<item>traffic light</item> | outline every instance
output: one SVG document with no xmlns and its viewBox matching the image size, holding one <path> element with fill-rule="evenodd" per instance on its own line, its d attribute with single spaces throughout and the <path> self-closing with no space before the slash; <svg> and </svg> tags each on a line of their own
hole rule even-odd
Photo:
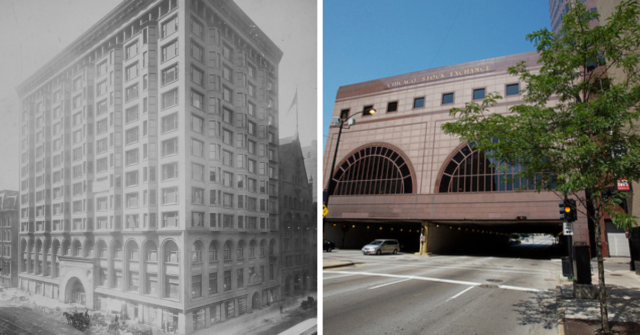
<svg viewBox="0 0 640 335">
<path fill-rule="evenodd" d="M 560 219 L 565 221 L 568 222 L 573 222 L 577 220 L 577 216 L 576 201 L 573 199 L 565 199 L 564 201 L 559 203 L 560 210 L 559 211 L 560 215 Z"/>
</svg>

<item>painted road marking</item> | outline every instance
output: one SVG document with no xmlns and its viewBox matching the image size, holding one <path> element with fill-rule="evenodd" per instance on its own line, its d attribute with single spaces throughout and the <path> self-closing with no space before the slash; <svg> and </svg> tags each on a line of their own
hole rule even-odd
<svg viewBox="0 0 640 335">
<path fill-rule="evenodd" d="M 472 289 L 475 286 L 471 286 L 466 289 L 453 296 L 446 300 L 447 302 L 456 298 L 460 296 L 466 292 Z"/>
<path fill-rule="evenodd" d="M 406 279 L 405 279 L 393 282 L 383 284 L 375 286 L 368 288 L 370 289 L 368 290 L 375 289 L 399 283 L 411 280 L 410 278 Z"/>
<path fill-rule="evenodd" d="M 352 275 L 373 276 L 393 278 L 404 279 L 411 279 L 425 281 L 445 283 L 457 285 L 474 286 L 479 286 L 483 283 L 476 282 L 453 280 L 440 278 L 424 277 L 416 276 L 400 275 L 380 273 L 364 272 L 335 271 L 334 271 L 331 271 L 331 273 L 347 274 Z M 524 291 L 529 292 L 544 292 L 547 290 L 540 289 L 521 287 L 505 285 L 494 286 L 497 288 L 508 290 Z"/>
<path fill-rule="evenodd" d="M 339 278 L 348 277 L 355 275 L 357 273 L 352 273 L 350 274 L 334 276 L 328 278 L 323 275 L 323 280 L 335 279 Z M 325 273 L 327 273 L 326 271 Z"/>
</svg>

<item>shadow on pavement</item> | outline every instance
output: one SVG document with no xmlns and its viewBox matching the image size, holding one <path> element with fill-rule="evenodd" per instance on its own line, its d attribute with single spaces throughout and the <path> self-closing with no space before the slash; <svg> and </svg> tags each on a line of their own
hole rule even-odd
<svg viewBox="0 0 640 335">
<path fill-rule="evenodd" d="M 515 311 L 519 313 L 518 322 L 521 325 L 525 325 L 538 324 L 542 325 L 544 329 L 554 329 L 557 325 L 557 305 L 554 291 L 550 290 L 544 292 L 534 293 L 530 293 L 530 298 L 513 305 Z"/>
</svg>

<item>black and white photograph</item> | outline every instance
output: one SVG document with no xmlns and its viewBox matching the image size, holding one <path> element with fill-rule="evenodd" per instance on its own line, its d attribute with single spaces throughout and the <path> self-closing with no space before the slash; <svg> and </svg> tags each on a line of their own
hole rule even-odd
<svg viewBox="0 0 640 335">
<path fill-rule="evenodd" d="M 0 334 L 317 334 L 318 298 L 317 160 L 318 2 L 314 0 L 3 0 L 0 15 L 0 135 Z"/>
</svg>

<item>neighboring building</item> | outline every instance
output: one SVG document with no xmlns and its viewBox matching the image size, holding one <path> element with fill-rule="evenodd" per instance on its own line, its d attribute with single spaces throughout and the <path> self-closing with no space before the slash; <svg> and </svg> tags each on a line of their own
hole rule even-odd
<svg viewBox="0 0 640 335">
<path fill-rule="evenodd" d="M 550 0 L 549 1 L 550 19 L 552 32 L 558 33 L 562 25 L 562 16 L 568 12 L 569 12 L 572 7 L 572 3 L 577 1 L 581 1 L 589 10 L 594 11 L 598 11 L 598 7 L 600 7 L 603 0 Z M 613 2 L 610 0 L 604 0 L 606 2 Z M 619 4 L 619 0 L 612 0 L 618 2 Z"/>
<path fill-rule="evenodd" d="M 188 334 L 205 327 L 242 326 L 251 312 L 280 299 L 278 204 L 278 65 L 283 53 L 232 0 L 137 0 L 124 1 L 17 88 L 21 101 L 21 151 L 20 288 L 30 292 L 143 322 L 153 327 Z"/>
<path fill-rule="evenodd" d="M 480 101 L 488 92 L 498 92 L 504 97 L 491 111 L 495 113 L 508 113 L 510 107 L 524 102 L 521 93 L 522 84 L 518 78 L 507 73 L 507 68 L 524 60 L 533 73 L 539 69 L 537 52 L 524 53 L 437 68 L 339 87 L 333 111 L 333 118 L 344 118 L 354 114 L 355 124 L 342 130 L 334 173 L 335 186 L 329 190 L 330 196 L 324 230 L 325 237 L 346 248 L 359 248 L 376 238 L 394 238 L 399 240 L 403 250 L 419 251 L 421 232 L 426 234 L 427 251 L 439 252 L 454 248 L 495 246 L 508 243 L 508 232 L 559 233 L 563 228 L 558 212 L 558 198 L 554 193 L 529 191 L 515 192 L 515 188 L 526 188 L 526 179 L 505 184 L 501 182 L 506 176 L 517 176 L 517 169 L 510 169 L 506 175 L 489 166 L 494 162 L 474 149 L 474 145 L 443 133 L 442 124 L 453 120 L 448 111 L 454 107 L 463 108 L 466 101 Z M 338 134 L 338 126 L 332 126 L 329 131 L 322 171 L 330 171 Z M 587 244 L 586 217 L 580 216 L 575 224 L 574 241 Z M 329 175 L 325 173 L 322 188 L 328 188 Z M 376 114 L 367 112 L 373 108 Z"/>
<path fill-rule="evenodd" d="M 17 286 L 18 280 L 18 247 L 19 217 L 19 191 L 2 190 L 0 194 L 0 283 L 5 287 L 13 287 Z"/>
<path fill-rule="evenodd" d="M 280 169 L 280 186 L 279 195 L 281 200 L 279 213 L 282 219 L 281 232 L 281 279 L 282 296 L 291 297 L 317 290 L 317 218 L 315 209 L 316 204 L 313 200 L 312 187 L 309 183 L 309 174 L 305 170 L 304 158 L 299 139 L 297 136 L 280 139 L 279 159 Z"/>
<path fill-rule="evenodd" d="M 318 149 L 317 144 L 317 140 L 312 140 L 310 146 L 302 147 L 302 150 L 304 158 L 304 162 L 305 168 L 309 177 L 309 181 L 313 186 L 313 201 L 317 203 L 317 182 L 314 178 L 317 174 L 317 151 Z"/>
</svg>

